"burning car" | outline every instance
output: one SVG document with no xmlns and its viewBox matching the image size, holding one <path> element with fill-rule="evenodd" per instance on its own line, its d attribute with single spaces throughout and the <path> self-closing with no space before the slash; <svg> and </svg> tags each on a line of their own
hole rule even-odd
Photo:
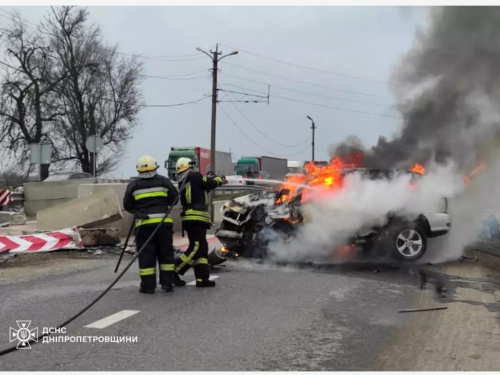
<svg viewBox="0 0 500 375">
<path fill-rule="evenodd" d="M 345 164 L 340 164 L 328 171 L 324 167 L 308 175 L 300 176 L 294 181 L 287 181 L 279 191 L 257 193 L 236 198 L 225 203 L 221 209 L 222 224 L 215 234 L 224 246 L 218 256 L 232 257 L 266 258 L 269 243 L 275 240 L 291 239 L 308 220 L 307 210 L 308 196 L 312 187 L 322 184 L 329 187 L 340 188 L 345 177 L 350 174 L 357 173 L 370 180 L 389 178 L 401 173 L 409 173 L 412 185 L 421 177 L 424 169 L 420 166 L 411 171 L 403 171 L 388 169 L 345 168 Z M 415 261 L 423 256 L 427 249 L 427 239 L 443 235 L 449 232 L 452 220 L 448 212 L 448 199 L 443 197 L 441 208 L 435 212 L 423 212 L 410 218 L 393 213 L 388 213 L 383 225 L 377 225 L 360 228 L 348 241 L 347 247 L 360 249 L 362 255 L 378 254 L 388 254 L 402 261 Z M 336 249 L 331 249 L 334 254 Z"/>
</svg>

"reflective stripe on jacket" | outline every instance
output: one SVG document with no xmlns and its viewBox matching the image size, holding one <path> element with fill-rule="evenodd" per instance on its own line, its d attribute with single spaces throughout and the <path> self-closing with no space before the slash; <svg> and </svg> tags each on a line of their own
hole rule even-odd
<svg viewBox="0 0 500 375">
<path fill-rule="evenodd" d="M 197 222 L 211 225 L 211 220 L 208 208 L 208 192 L 223 184 L 223 180 L 219 177 L 209 178 L 198 172 L 190 172 L 186 177 L 184 189 L 180 192 L 181 196 L 180 198 L 183 209 L 182 216 L 183 222 Z"/>
<path fill-rule="evenodd" d="M 157 175 L 151 178 L 138 179 L 129 183 L 123 200 L 123 204 L 126 211 L 136 214 L 136 226 L 155 224 L 160 223 L 166 212 L 175 201 L 178 195 L 178 191 L 167 177 Z M 172 219 L 169 215 L 163 222 L 172 225 L 173 223 Z M 147 215 L 149 218 L 141 218 L 142 215 Z"/>
</svg>

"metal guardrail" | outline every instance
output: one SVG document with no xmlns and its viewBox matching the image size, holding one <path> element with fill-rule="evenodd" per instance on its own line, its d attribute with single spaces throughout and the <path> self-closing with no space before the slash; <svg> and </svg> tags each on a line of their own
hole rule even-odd
<svg viewBox="0 0 500 375">
<path fill-rule="evenodd" d="M 215 189 L 215 195 L 222 195 L 245 194 L 249 194 L 257 192 L 270 190 L 270 186 L 256 185 L 225 185 Z M 25 199 L 24 192 L 20 191 L 12 191 L 12 202 L 4 207 L 23 207 Z"/>
</svg>

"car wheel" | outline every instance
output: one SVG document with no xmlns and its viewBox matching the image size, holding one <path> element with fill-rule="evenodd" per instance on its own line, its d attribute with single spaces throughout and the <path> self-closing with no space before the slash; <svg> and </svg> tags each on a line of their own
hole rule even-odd
<svg viewBox="0 0 500 375">
<path fill-rule="evenodd" d="M 423 256 L 427 249 L 427 237 L 424 231 L 416 225 L 405 225 L 403 226 L 399 226 L 393 231 L 392 240 L 392 254 L 398 259 L 406 261 L 415 261 Z"/>
</svg>

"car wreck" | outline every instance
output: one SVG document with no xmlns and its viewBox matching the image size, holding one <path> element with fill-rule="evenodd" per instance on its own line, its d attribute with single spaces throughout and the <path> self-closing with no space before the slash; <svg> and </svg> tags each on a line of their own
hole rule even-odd
<svg viewBox="0 0 500 375">
<path fill-rule="evenodd" d="M 318 175 L 309 176 L 305 175 L 298 179 L 299 183 L 284 185 L 277 191 L 266 191 L 235 198 L 225 203 L 221 209 L 222 222 L 215 234 L 224 247 L 212 253 L 209 260 L 210 264 L 230 258 L 253 258 L 272 260 L 267 250 L 272 241 L 291 241 L 302 226 L 308 222 L 307 201 L 304 197 L 318 179 Z M 388 256 L 399 261 L 417 261 L 427 252 L 427 239 L 448 234 L 451 226 L 451 217 L 448 211 L 448 199 L 443 196 L 441 207 L 435 212 L 422 212 L 410 218 L 390 212 L 381 220 L 384 224 L 359 228 L 350 238 L 345 247 L 355 250 L 363 257 L 378 256 Z M 421 172 L 387 169 L 343 168 L 336 178 L 341 179 L 348 175 L 356 173 L 369 180 L 388 179 L 402 173 L 410 174 L 411 184 L 418 183 L 418 179 L 422 176 Z M 338 249 L 332 249 L 332 258 Z"/>
</svg>

